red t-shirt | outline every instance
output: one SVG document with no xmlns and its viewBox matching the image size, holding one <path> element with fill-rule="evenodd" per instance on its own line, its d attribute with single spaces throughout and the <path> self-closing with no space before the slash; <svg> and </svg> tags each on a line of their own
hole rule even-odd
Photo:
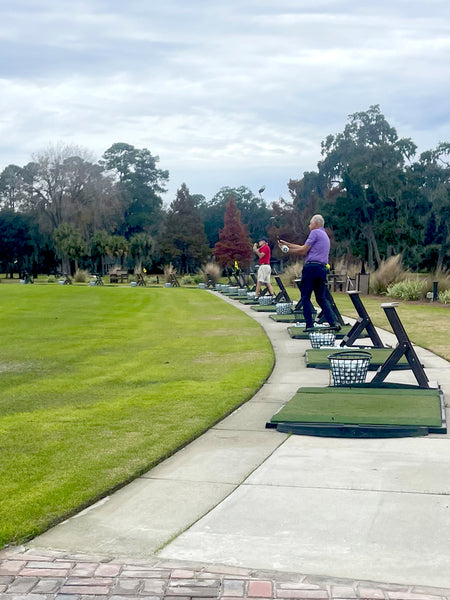
<svg viewBox="0 0 450 600">
<path fill-rule="evenodd" d="M 270 248 L 268 244 L 265 244 L 265 245 L 259 248 L 258 251 L 264 254 L 264 256 L 260 257 L 259 258 L 259 264 L 270 264 L 271 253 Z"/>
</svg>

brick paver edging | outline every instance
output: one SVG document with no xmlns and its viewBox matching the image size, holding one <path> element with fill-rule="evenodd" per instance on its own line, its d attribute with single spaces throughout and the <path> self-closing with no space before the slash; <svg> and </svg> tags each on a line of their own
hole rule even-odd
<svg viewBox="0 0 450 600">
<path fill-rule="evenodd" d="M 160 600 L 164 599 L 181 600 L 200 599 L 238 600 L 242 599 L 261 600 L 273 599 L 282 600 L 450 600 L 450 589 L 442 589 L 340 580 L 303 575 L 219 566 L 178 564 L 157 559 L 151 560 L 128 560 L 75 555 L 59 552 L 11 549 L 0 551 L 0 600 Z"/>
</svg>

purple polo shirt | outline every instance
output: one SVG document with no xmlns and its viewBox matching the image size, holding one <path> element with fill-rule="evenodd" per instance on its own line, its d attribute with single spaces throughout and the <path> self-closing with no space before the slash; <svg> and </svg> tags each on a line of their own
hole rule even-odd
<svg viewBox="0 0 450 600">
<path fill-rule="evenodd" d="M 319 263 L 327 264 L 329 260 L 330 240 L 324 228 L 322 227 L 317 229 L 313 229 L 310 233 L 305 243 L 307 245 L 311 247 L 306 256 L 305 264 L 311 262 L 321 262 Z"/>
</svg>

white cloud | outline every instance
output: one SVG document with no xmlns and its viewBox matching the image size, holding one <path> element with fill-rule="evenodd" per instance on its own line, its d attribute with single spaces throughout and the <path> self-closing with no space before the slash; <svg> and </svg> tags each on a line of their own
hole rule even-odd
<svg viewBox="0 0 450 600">
<path fill-rule="evenodd" d="M 342 0 L 219 0 L 212 3 L 205 0 L 167 0 L 156 5 L 135 0 L 123 4 L 117 0 L 74 1 L 69 8 L 51 0 L 18 0 L 0 19 L 0 52 L 9 59 L 1 64 L 0 81 L 0 169 L 12 162 L 25 165 L 32 153 L 55 141 L 84 145 L 98 155 L 119 140 L 149 149 L 160 157 L 160 166 L 171 171 L 171 189 L 184 181 L 196 192 L 210 197 L 223 185 L 261 185 L 263 178 L 272 200 L 285 193 L 287 180 L 315 167 L 320 157 L 320 142 L 326 135 L 343 130 L 349 114 L 379 103 L 388 121 L 396 127 L 400 136 L 412 138 L 422 151 L 449 137 L 450 8 L 445 0 L 393 0 L 374 3 L 358 3 Z"/>
</svg>

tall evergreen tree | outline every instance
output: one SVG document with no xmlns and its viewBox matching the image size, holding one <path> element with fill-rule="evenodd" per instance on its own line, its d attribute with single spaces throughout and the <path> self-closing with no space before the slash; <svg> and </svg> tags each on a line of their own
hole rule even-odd
<svg viewBox="0 0 450 600">
<path fill-rule="evenodd" d="M 14 272 L 21 272 L 26 268 L 30 268 L 33 256 L 36 250 L 33 240 L 33 225 L 32 220 L 28 216 L 18 213 L 13 210 L 8 208 L 0 211 L 0 266 L 3 272 L 12 277 Z"/>
<path fill-rule="evenodd" d="M 233 267 L 236 261 L 240 268 L 248 268 L 252 261 L 253 256 L 250 238 L 246 226 L 241 222 L 241 211 L 237 208 L 235 199 L 232 195 L 226 206 L 224 217 L 224 227 L 219 233 L 219 241 L 215 244 L 213 252 L 218 263 L 223 267 Z"/>
<path fill-rule="evenodd" d="M 213 197 L 210 202 L 202 202 L 200 206 L 200 210 L 205 223 L 205 230 L 210 245 L 213 246 L 219 239 L 219 229 L 223 227 L 224 223 L 223 219 L 225 208 L 231 196 L 233 196 L 235 200 L 237 208 L 241 211 L 241 217 L 242 221 L 247 227 L 251 238 L 255 240 L 263 236 L 267 235 L 267 229 L 270 224 L 271 211 L 262 197 L 258 197 L 248 188 L 244 186 L 240 186 L 236 188 L 226 187 L 221 188 Z"/>
<path fill-rule="evenodd" d="M 177 193 L 176 199 L 171 204 L 166 218 L 164 234 L 161 243 L 161 251 L 164 258 L 172 263 L 179 273 L 183 274 L 197 271 L 210 254 L 204 227 L 196 202 L 196 197 L 191 195 L 187 186 L 183 183 Z"/>
<path fill-rule="evenodd" d="M 0 175 L 0 205 L 11 210 L 19 210 L 23 205 L 26 195 L 24 191 L 25 186 L 22 173 L 22 168 L 13 164 L 9 164 Z"/>
<path fill-rule="evenodd" d="M 450 143 L 441 142 L 435 149 L 422 153 L 418 162 L 412 165 L 411 171 L 415 176 L 415 182 L 416 186 L 424 197 L 429 207 L 429 224 L 434 230 L 427 229 L 426 243 L 438 246 L 438 254 L 435 266 L 437 270 L 447 267 L 450 241 Z M 431 239 L 434 234 L 435 240 Z"/>
<path fill-rule="evenodd" d="M 163 202 L 160 194 L 166 191 L 165 185 L 169 178 L 169 171 L 156 168 L 159 156 L 153 156 L 148 149 L 138 149 L 127 143 L 115 143 L 105 152 L 102 159 L 99 163 L 105 170 L 113 173 L 118 180 L 117 184 L 122 198 L 124 221 L 116 232 L 129 237 L 134 233 L 145 231 L 151 235 L 155 235 L 162 220 L 162 208 Z"/>
</svg>

